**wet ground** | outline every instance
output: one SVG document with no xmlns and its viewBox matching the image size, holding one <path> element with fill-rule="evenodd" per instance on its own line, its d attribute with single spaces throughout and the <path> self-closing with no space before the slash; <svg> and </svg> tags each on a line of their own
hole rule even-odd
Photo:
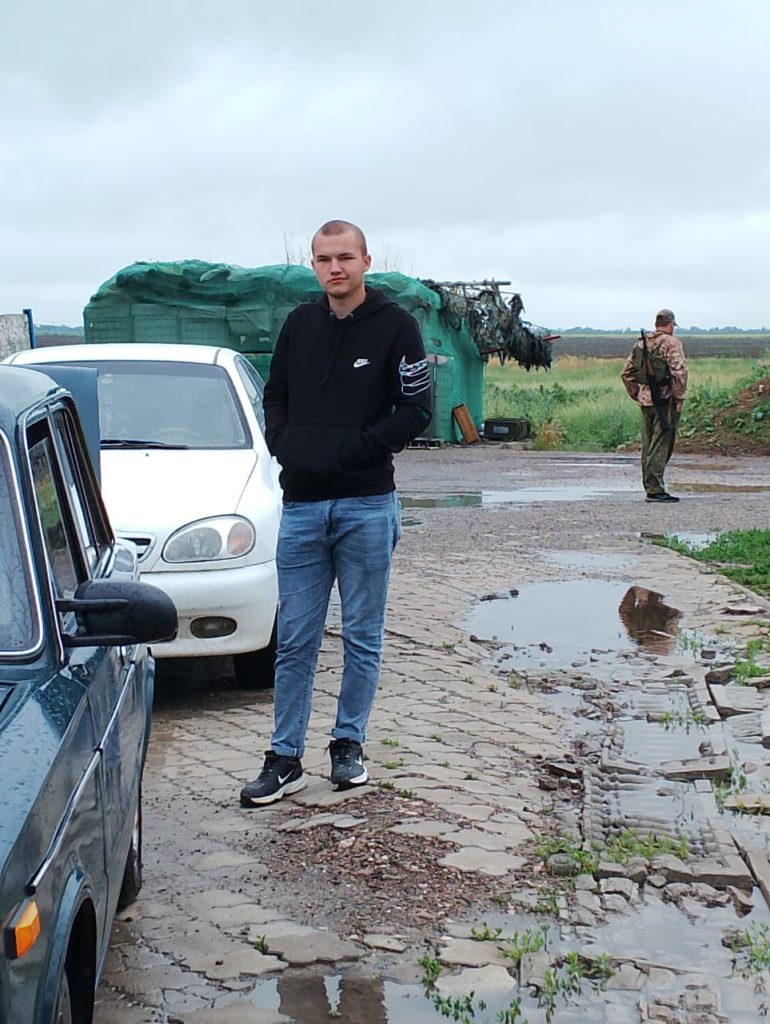
<svg viewBox="0 0 770 1024">
<path fill-rule="evenodd" d="M 641 498 L 637 457 L 524 452 L 507 445 L 408 451 L 397 458 L 405 528 L 394 571 L 381 690 L 370 726 L 367 752 L 373 785 L 351 794 L 333 794 L 328 787 L 325 748 L 342 658 L 336 609 L 330 613 L 305 764 L 313 780 L 308 790 L 272 808 L 245 812 L 236 805 L 239 786 L 257 772 L 270 734 L 271 694 L 237 691 L 227 664 L 167 667 L 160 674 L 145 787 L 145 884 L 140 901 L 117 922 L 99 996 L 99 1024 L 158 1022 L 406 1024 L 452 1019 L 460 1021 L 713 1024 L 761 1020 L 770 961 L 766 815 L 748 814 L 770 791 L 768 699 L 763 688 L 734 685 L 735 651 L 767 628 L 768 606 L 694 563 L 644 539 L 671 531 L 698 539 L 720 529 L 768 525 L 769 461 L 675 456 L 667 485 L 683 498 L 677 506 L 647 505 Z M 424 976 L 436 977 L 426 995 Z"/>
</svg>

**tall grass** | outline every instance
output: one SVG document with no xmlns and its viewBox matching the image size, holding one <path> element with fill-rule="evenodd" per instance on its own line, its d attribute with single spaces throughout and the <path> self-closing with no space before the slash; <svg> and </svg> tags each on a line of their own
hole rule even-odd
<svg viewBox="0 0 770 1024">
<path fill-rule="evenodd" d="M 530 420 L 536 440 L 540 436 L 544 447 L 555 446 L 567 449 L 590 450 L 612 450 L 639 437 L 640 419 L 638 407 L 627 396 L 620 379 L 624 359 L 608 359 L 580 356 L 558 357 L 550 371 L 527 371 L 515 364 L 490 362 L 486 369 L 485 400 L 485 418 L 525 417 Z M 683 431 L 703 429 L 703 419 L 728 402 L 742 382 L 770 372 L 770 363 L 752 358 L 706 358 L 690 359 L 688 367 L 690 380 L 682 427 Z"/>
</svg>

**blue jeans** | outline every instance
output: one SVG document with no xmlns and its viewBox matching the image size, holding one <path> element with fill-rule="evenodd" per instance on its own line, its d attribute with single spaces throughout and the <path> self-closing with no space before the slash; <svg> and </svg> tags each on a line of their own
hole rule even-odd
<svg viewBox="0 0 770 1024">
<path fill-rule="evenodd" d="M 386 494 L 310 502 L 284 502 L 277 547 L 279 602 L 272 750 L 284 756 L 302 757 L 311 709 L 315 672 L 331 590 L 336 577 L 341 601 L 344 662 L 333 737 L 364 742 L 366 726 L 375 697 L 379 678 L 391 557 L 400 536 L 400 509 L 395 491 Z"/>
</svg>

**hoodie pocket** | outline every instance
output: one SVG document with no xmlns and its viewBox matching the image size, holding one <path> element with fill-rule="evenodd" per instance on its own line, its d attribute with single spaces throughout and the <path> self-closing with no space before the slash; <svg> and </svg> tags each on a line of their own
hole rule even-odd
<svg viewBox="0 0 770 1024">
<path fill-rule="evenodd" d="M 278 441 L 276 455 L 288 478 L 295 479 L 314 479 L 348 474 L 376 464 L 379 458 L 372 446 L 366 442 L 362 433 L 358 427 L 334 425 L 294 424 L 285 426 L 281 431 Z"/>
</svg>

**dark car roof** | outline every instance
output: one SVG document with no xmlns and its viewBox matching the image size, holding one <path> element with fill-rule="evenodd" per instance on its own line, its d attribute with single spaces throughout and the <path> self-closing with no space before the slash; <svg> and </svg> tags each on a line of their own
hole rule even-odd
<svg viewBox="0 0 770 1024">
<path fill-rule="evenodd" d="M 60 387 L 42 371 L 9 365 L 0 365 L 0 426 L 7 434 L 11 433 L 20 414 Z"/>
</svg>

